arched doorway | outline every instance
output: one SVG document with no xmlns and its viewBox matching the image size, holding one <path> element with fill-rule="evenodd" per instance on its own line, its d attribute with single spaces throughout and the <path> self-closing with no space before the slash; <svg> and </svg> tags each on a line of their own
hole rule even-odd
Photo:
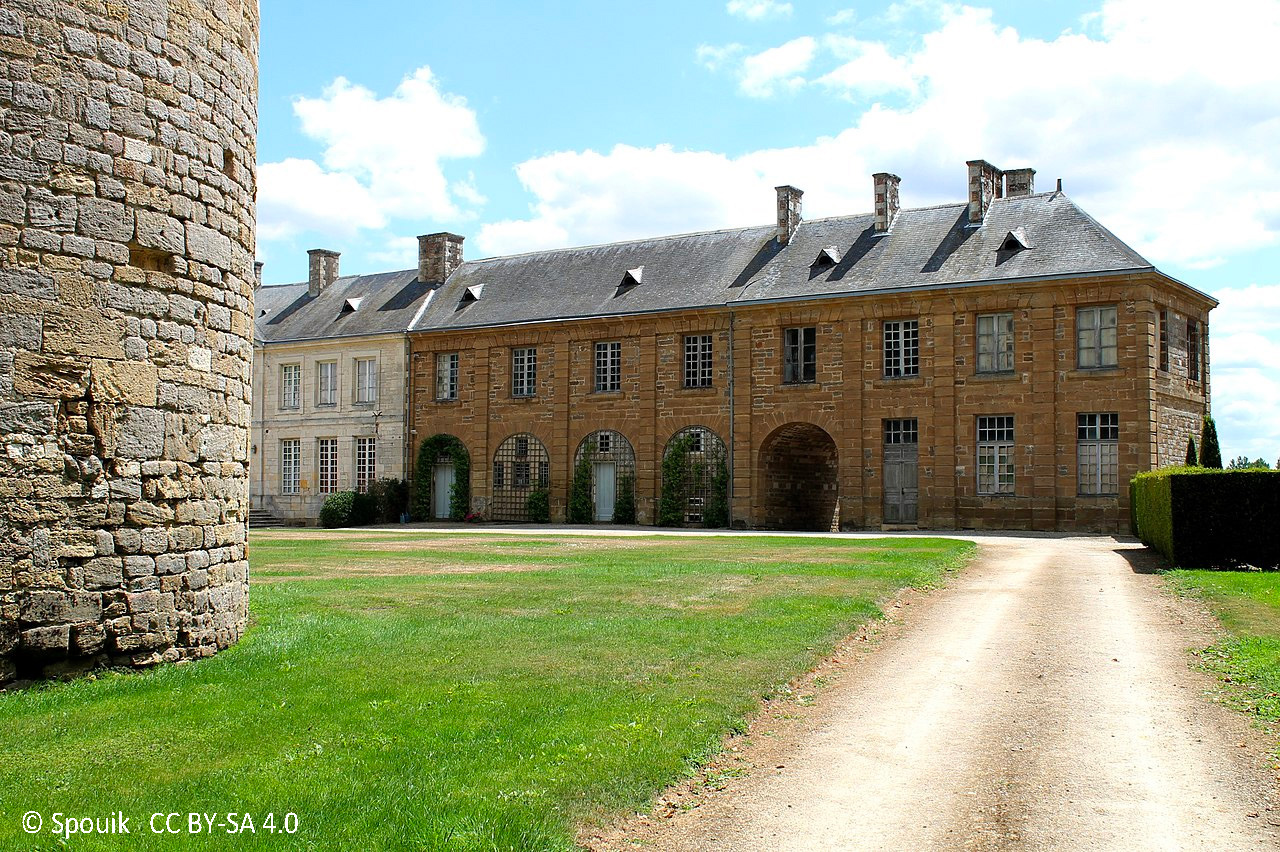
<svg viewBox="0 0 1280 852">
<path fill-rule="evenodd" d="M 549 456 L 545 447 L 537 437 L 529 433 L 519 433 L 504 440 L 495 453 L 492 472 L 490 510 L 490 518 L 499 521 L 530 521 L 527 507 L 528 497 L 538 488 L 549 489 Z"/>
<path fill-rule="evenodd" d="M 591 499 L 593 508 L 592 519 L 596 522 L 609 522 L 614 520 L 615 510 L 621 499 L 630 498 L 634 507 L 635 467 L 635 454 L 632 446 L 625 436 L 613 430 L 598 430 L 586 436 L 579 445 L 575 455 L 574 469 L 585 460 L 591 466 Z"/>
<path fill-rule="evenodd" d="M 413 514 L 417 520 L 440 519 L 462 520 L 470 510 L 470 456 L 463 442 L 455 436 L 445 433 L 438 433 L 420 443 L 414 474 Z"/>
<path fill-rule="evenodd" d="M 706 527 L 728 527 L 728 481 L 726 444 L 715 432 L 703 426 L 690 426 L 676 432 L 668 442 L 663 454 L 661 492 L 658 514 L 658 525 L 665 526 Z"/>
<path fill-rule="evenodd" d="M 764 440 L 759 453 L 757 499 L 759 524 L 766 528 L 800 530 L 830 530 L 838 502 L 838 452 L 835 442 L 827 432 L 813 424 L 796 422 L 779 427 Z"/>
</svg>

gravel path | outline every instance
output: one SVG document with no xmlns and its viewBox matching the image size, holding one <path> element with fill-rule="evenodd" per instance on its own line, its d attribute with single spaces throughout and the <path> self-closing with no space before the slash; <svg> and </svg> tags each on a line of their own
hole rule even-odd
<svg viewBox="0 0 1280 852">
<path fill-rule="evenodd" d="M 807 719 L 753 734 L 742 761 L 751 771 L 722 790 L 698 797 L 698 806 L 665 819 L 637 819 L 592 844 L 594 848 L 681 850 L 948 850 L 979 849 L 1092 850 L 1280 849 L 1280 811 L 1270 810 L 1275 781 L 1265 762 L 1266 739 L 1243 718 L 1206 700 L 1210 679 L 1189 669 L 1186 648 L 1209 641 L 1204 621 L 1163 593 L 1141 546 L 1103 538 L 980 537 L 980 559 L 945 590 L 916 600 L 902 624 L 890 627 L 874 651 L 842 667 Z"/>
</svg>

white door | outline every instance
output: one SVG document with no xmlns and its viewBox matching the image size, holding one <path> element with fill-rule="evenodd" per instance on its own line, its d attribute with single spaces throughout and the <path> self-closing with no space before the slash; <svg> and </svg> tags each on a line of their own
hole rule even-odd
<svg viewBox="0 0 1280 852">
<path fill-rule="evenodd" d="M 615 464 L 611 462 L 595 462 L 594 467 L 595 507 L 595 521 L 612 521 L 613 517 L 616 492 L 616 473 Z"/>
<path fill-rule="evenodd" d="M 434 467 L 434 481 L 432 491 L 433 517 L 437 519 L 447 519 L 450 515 L 451 494 L 453 485 L 455 481 L 455 469 L 453 463 L 440 463 Z"/>
</svg>

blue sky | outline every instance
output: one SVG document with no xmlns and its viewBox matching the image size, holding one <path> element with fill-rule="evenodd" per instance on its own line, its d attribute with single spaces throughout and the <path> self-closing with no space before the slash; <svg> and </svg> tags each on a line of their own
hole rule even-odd
<svg viewBox="0 0 1280 852">
<path fill-rule="evenodd" d="M 1061 177 L 1068 195 L 1164 271 L 1222 300 L 1211 316 L 1214 408 L 1225 456 L 1280 457 L 1280 82 L 1280 3 L 1235 1 L 1229 14 L 1204 14 L 1204 5 L 1180 0 L 961 4 L 918 0 L 872 3 L 740 0 L 646 4 L 371 1 L 356 15 L 347 2 L 262 2 L 258 251 L 268 284 L 303 280 L 308 248 L 338 249 L 346 274 L 415 266 L 417 234 L 447 229 L 466 236 L 466 257 L 770 222 L 776 183 L 804 188 L 807 218 L 870 211 L 872 172 L 900 174 L 906 207 L 964 199 L 966 159 L 983 157 L 1004 168 L 1033 166 L 1041 190 Z"/>
</svg>

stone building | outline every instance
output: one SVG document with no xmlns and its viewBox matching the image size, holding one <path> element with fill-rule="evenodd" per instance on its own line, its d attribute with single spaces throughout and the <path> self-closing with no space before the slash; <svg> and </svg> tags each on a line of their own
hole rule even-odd
<svg viewBox="0 0 1280 852">
<path fill-rule="evenodd" d="M 255 0 L 6 0 L 0 10 L 0 286 L 0 473 L 0 681 L 67 673 L 102 663 L 142 665 L 209 655 L 237 640 L 246 626 L 248 585 L 246 528 L 253 267 L 258 8 Z"/>
<path fill-rule="evenodd" d="M 898 176 L 876 174 L 872 214 L 803 221 L 799 188 L 778 187 L 775 224 L 462 262 L 462 238 L 445 234 L 446 250 L 423 243 L 421 280 L 433 293 L 410 333 L 410 443 L 443 433 L 460 439 L 470 455 L 472 508 L 495 520 L 522 520 L 528 494 L 542 484 L 549 490 L 553 519 L 563 520 L 574 462 L 586 456 L 592 467 L 597 519 L 608 519 L 618 488 L 633 484 L 639 522 L 655 522 L 664 454 L 681 437 L 702 479 L 682 486 L 686 522 L 702 523 L 715 469 L 725 464 L 732 526 L 811 529 L 899 527 L 1125 531 L 1128 526 L 1127 480 L 1138 471 L 1179 462 L 1209 403 L 1208 318 L 1214 299 L 1162 273 L 1076 206 L 1062 191 L 1035 192 L 1033 169 L 1004 171 L 980 160 L 967 163 L 968 201 L 922 209 L 898 209 Z"/>
<path fill-rule="evenodd" d="M 418 270 L 361 276 L 339 276 L 339 253 L 315 249 L 310 254 L 309 281 L 291 285 L 263 287 L 257 290 L 250 490 L 252 506 L 270 516 L 290 522 L 315 523 L 326 495 L 337 491 L 365 489 L 375 478 L 405 478 L 407 390 L 407 332 L 433 291 L 419 280 Z"/>
</svg>

